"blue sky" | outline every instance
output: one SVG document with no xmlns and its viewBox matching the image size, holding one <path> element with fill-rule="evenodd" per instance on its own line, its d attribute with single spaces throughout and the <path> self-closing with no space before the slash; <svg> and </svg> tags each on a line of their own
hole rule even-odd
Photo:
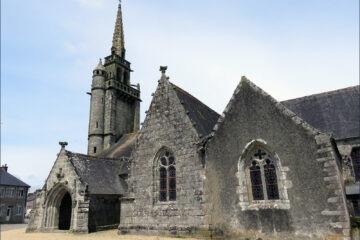
<svg viewBox="0 0 360 240">
<path fill-rule="evenodd" d="M 149 104 L 160 74 L 158 70 L 160 65 L 169 65 L 168 74 L 172 82 L 187 90 L 219 113 L 223 111 L 242 75 L 246 76 L 277 99 L 283 100 L 354 85 L 359 83 L 359 0 L 225 0 L 181 0 L 176 1 L 162 0 L 123 0 L 123 10 L 127 58 L 132 64 L 134 71 L 131 77 L 132 83 L 140 83 L 142 92 L 142 119 Z M 117 0 L 1 0 L 1 135 L 2 139 L 1 160 L 9 165 L 9 171 L 36 188 L 42 186 L 60 148 L 58 141 L 64 140 L 69 142 L 68 150 L 86 153 L 89 106 L 89 96 L 85 94 L 90 90 L 92 70 L 100 58 L 109 55 L 117 7 Z"/>
</svg>

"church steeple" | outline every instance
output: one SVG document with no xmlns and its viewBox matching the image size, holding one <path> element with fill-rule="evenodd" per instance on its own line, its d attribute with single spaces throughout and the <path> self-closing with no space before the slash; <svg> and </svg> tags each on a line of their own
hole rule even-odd
<svg viewBox="0 0 360 240">
<path fill-rule="evenodd" d="M 125 52 L 124 35 L 123 26 L 122 15 L 121 0 L 119 0 L 118 10 L 116 20 L 115 27 L 113 35 L 113 38 L 111 51 L 114 55 L 114 53 L 124 58 L 125 58 Z"/>
<path fill-rule="evenodd" d="M 139 131 L 140 107 L 140 89 L 131 84 L 130 78 L 131 72 L 131 63 L 125 59 L 124 32 L 123 28 L 121 2 L 119 2 L 111 51 L 111 54 L 105 58 L 104 64 L 100 61 L 93 73 L 93 78 L 91 96 L 91 104 L 89 126 L 88 154 L 95 155 L 115 144 L 123 135 L 134 132 Z"/>
</svg>

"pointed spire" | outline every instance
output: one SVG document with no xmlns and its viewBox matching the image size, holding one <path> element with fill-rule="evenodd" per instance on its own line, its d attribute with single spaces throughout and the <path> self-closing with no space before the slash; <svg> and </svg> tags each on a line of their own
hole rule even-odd
<svg viewBox="0 0 360 240">
<path fill-rule="evenodd" d="M 121 0 L 119 0 L 118 10 L 117 15 L 114 32 L 113 36 L 112 47 L 112 52 L 115 52 L 117 55 L 122 56 L 123 56 L 125 52 L 124 37 L 123 26 L 122 17 Z"/>
</svg>

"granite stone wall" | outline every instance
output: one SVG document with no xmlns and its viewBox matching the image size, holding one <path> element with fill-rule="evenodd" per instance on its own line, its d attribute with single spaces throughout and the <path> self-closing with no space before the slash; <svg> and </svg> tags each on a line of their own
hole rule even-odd
<svg viewBox="0 0 360 240">
<path fill-rule="evenodd" d="M 53 166 L 42 190 L 38 195 L 36 199 L 36 207 L 32 211 L 27 229 L 28 232 L 37 231 L 53 231 L 58 229 L 59 211 L 59 206 L 63 196 L 68 192 L 71 196 L 72 204 L 70 231 L 75 232 L 88 232 L 88 221 L 89 199 L 85 196 L 86 186 L 82 184 L 73 167 L 68 159 L 65 149 L 62 149 L 59 154 L 58 157 Z"/>
<path fill-rule="evenodd" d="M 222 117 L 215 127 L 211 138 L 206 146 L 206 183 L 205 194 L 207 215 L 206 219 L 208 223 L 230 233 L 239 233 L 252 232 L 256 235 L 267 234 L 283 239 L 283 234 L 290 236 L 302 236 L 308 239 L 322 239 L 330 236 L 336 239 L 343 239 L 349 237 L 349 220 L 345 202 L 344 189 L 334 148 L 331 143 L 330 136 L 321 133 L 310 126 L 249 81 L 243 77 Z M 242 156 L 250 141 L 259 140 L 276 155 L 281 166 L 277 171 L 278 183 L 282 181 L 287 197 L 275 200 L 250 201 L 249 190 L 244 183 L 250 180 L 239 174 Z"/>
<path fill-rule="evenodd" d="M 196 228 L 204 227 L 203 191 L 204 169 L 200 158 L 197 152 L 197 143 L 199 138 L 187 114 L 176 95 L 173 88 L 164 75 L 154 95 L 138 138 L 135 149 L 133 153 L 131 169 L 128 181 L 128 193 L 123 198 L 121 204 L 121 216 L 119 228 L 120 233 L 136 232 L 157 233 L 175 233 L 185 231 L 191 231 Z M 173 153 L 175 158 L 177 190 L 177 194 L 176 201 L 171 201 L 163 202 L 159 201 L 159 180 L 158 163 L 159 151 L 165 149 Z"/>
</svg>

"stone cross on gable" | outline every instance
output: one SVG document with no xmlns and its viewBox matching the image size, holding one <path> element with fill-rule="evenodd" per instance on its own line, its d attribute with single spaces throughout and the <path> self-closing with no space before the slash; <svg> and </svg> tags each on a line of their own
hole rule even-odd
<svg viewBox="0 0 360 240">
<path fill-rule="evenodd" d="M 267 154 L 260 149 L 258 149 L 256 153 L 255 152 L 254 156 L 259 158 L 261 160 L 263 156 L 264 156 Z"/>
</svg>

